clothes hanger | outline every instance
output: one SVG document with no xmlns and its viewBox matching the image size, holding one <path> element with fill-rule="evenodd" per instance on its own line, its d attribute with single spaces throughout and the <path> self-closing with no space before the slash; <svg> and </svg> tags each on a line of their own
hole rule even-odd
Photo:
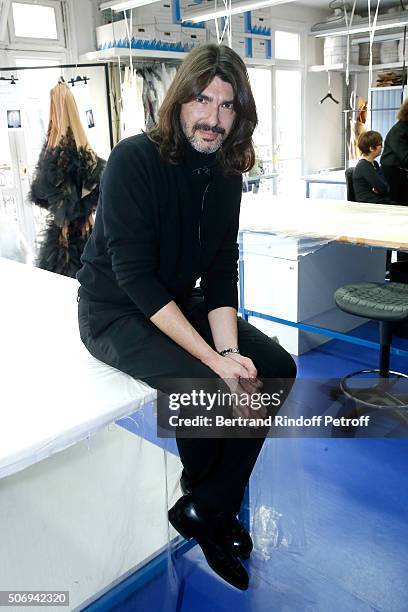
<svg viewBox="0 0 408 612">
<path fill-rule="evenodd" d="M 334 98 L 331 92 L 331 80 L 330 73 L 331 72 L 327 71 L 328 79 L 328 93 L 320 100 L 319 104 L 323 104 L 327 99 L 329 99 L 334 102 L 334 103 L 339 104 L 339 101 Z"/>
<path fill-rule="evenodd" d="M 0 81 L 9 81 L 11 85 L 13 85 L 17 83 L 15 82 L 19 80 L 18 77 L 14 77 L 12 74 L 10 78 L 1 76 L 0 79 Z"/>
<path fill-rule="evenodd" d="M 75 83 L 84 82 L 85 86 L 90 79 L 90 77 L 85 76 L 81 77 L 79 74 L 76 78 L 72 77 L 68 82 L 70 84 L 71 84 L 73 88 L 75 85 Z"/>
</svg>

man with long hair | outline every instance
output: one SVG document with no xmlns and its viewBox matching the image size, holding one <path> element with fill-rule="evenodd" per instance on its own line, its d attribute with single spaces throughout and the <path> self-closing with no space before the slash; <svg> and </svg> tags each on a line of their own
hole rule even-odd
<svg viewBox="0 0 408 612">
<path fill-rule="evenodd" d="M 112 151 L 104 174 L 93 233 L 85 248 L 79 274 L 79 321 L 81 337 L 88 350 L 97 358 L 169 395 L 182 387 L 180 380 L 206 381 L 211 391 L 234 388 L 251 395 L 262 386 L 262 379 L 295 379 L 297 369 L 291 356 L 276 343 L 245 321 L 237 317 L 237 266 L 238 254 L 237 237 L 243 173 L 251 168 L 255 160 L 252 137 L 257 121 L 256 109 L 245 66 L 241 58 L 227 46 L 205 45 L 192 51 L 181 65 L 161 107 L 157 125 L 149 132 L 125 139 Z M 182 487 L 185 493 L 169 512 L 169 521 L 183 536 L 196 538 L 213 570 L 234 586 L 243 590 L 248 587 L 248 573 L 239 559 L 250 557 L 252 540 L 237 518 L 247 483 L 265 437 L 185 437 L 177 432 L 177 444 L 183 466 Z"/>
</svg>

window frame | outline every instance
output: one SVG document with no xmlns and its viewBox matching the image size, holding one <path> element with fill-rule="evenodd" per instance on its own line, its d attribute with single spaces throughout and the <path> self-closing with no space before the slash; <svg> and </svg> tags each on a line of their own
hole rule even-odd
<svg viewBox="0 0 408 612">
<path fill-rule="evenodd" d="M 11 66 L 17 66 L 16 59 L 22 59 L 26 58 L 29 60 L 36 60 L 41 61 L 42 59 L 47 60 L 51 60 L 55 59 L 55 65 L 60 64 L 64 64 L 68 63 L 67 58 L 66 50 L 62 51 L 54 50 L 56 51 L 45 51 L 33 49 L 29 50 L 24 50 L 16 49 L 8 52 L 9 64 Z"/>
<path fill-rule="evenodd" d="M 60 0 L 11 0 L 8 19 L 8 27 L 10 43 L 13 47 L 17 47 L 20 49 L 33 49 L 41 47 L 44 50 L 51 50 L 55 49 L 66 50 L 66 36 L 64 24 L 64 17 L 62 4 Z M 13 3 L 33 5 L 53 7 L 55 16 L 57 29 L 57 39 L 42 38 L 17 36 L 15 32 L 15 26 L 13 18 L 13 12 L 12 7 Z"/>
<path fill-rule="evenodd" d="M 307 46 L 307 27 L 306 23 L 283 20 L 272 19 L 271 27 L 272 39 L 272 57 L 276 66 L 287 67 L 305 67 L 307 64 L 306 52 Z M 276 39 L 275 37 L 276 31 L 292 33 L 299 35 L 299 60 L 281 59 L 276 57 Z"/>
<path fill-rule="evenodd" d="M 273 41 L 274 57 L 277 62 L 288 62 L 297 64 L 301 62 L 302 56 L 302 39 L 301 34 L 297 31 L 290 30 L 286 28 L 285 29 L 277 27 L 279 28 L 274 28 L 273 33 Z M 298 49 L 299 55 L 298 59 L 284 58 L 278 58 L 276 54 L 276 40 L 277 36 L 277 32 L 282 33 L 292 34 L 298 36 L 299 45 Z"/>
<path fill-rule="evenodd" d="M 274 61 L 272 69 L 273 76 L 272 80 L 273 94 L 273 115 L 274 137 L 274 147 L 277 141 L 275 127 L 276 129 L 276 70 L 282 69 L 287 70 L 301 70 L 301 90 L 302 94 L 301 115 L 301 157 L 302 175 L 305 171 L 306 165 L 305 154 L 305 142 L 306 130 L 305 123 L 306 101 L 306 89 L 308 60 L 307 56 L 308 50 L 308 25 L 304 22 L 298 22 L 289 20 L 272 18 L 271 22 L 272 34 L 272 57 Z M 275 30 L 294 33 L 298 33 L 300 37 L 300 60 L 277 59 L 275 56 Z"/>
</svg>

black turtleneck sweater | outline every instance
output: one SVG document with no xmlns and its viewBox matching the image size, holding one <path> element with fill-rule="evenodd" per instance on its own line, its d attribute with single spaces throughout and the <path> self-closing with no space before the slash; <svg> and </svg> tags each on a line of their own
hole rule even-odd
<svg viewBox="0 0 408 612">
<path fill-rule="evenodd" d="M 144 133 L 121 141 L 111 153 L 102 179 L 94 229 L 85 247 L 81 260 L 83 265 L 77 275 L 80 284 L 79 295 L 84 299 L 127 307 L 134 306 L 148 318 L 172 300 L 180 303 L 189 296 L 199 278 L 208 312 L 222 306 L 238 307 L 237 288 L 238 273 L 237 268 L 238 253 L 237 240 L 242 183 L 242 175 L 225 176 L 215 154 L 199 153 L 185 140 L 183 160 L 180 164 L 170 164 L 162 159 L 156 146 Z"/>
</svg>

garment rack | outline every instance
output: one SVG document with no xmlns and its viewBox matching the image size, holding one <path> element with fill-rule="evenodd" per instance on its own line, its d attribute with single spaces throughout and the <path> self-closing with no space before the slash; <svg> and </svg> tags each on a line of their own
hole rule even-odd
<svg viewBox="0 0 408 612">
<path fill-rule="evenodd" d="M 98 62 L 96 63 L 86 63 L 64 64 L 60 64 L 48 66 L 38 66 L 16 67 L 0 67 L 0 72 L 14 72 L 26 70 L 62 69 L 67 68 L 73 68 L 102 67 L 104 68 L 105 75 L 106 97 L 108 117 L 110 146 L 113 150 L 114 144 L 112 125 L 112 117 L 110 101 L 110 89 L 108 63 L 106 62 Z"/>
</svg>

